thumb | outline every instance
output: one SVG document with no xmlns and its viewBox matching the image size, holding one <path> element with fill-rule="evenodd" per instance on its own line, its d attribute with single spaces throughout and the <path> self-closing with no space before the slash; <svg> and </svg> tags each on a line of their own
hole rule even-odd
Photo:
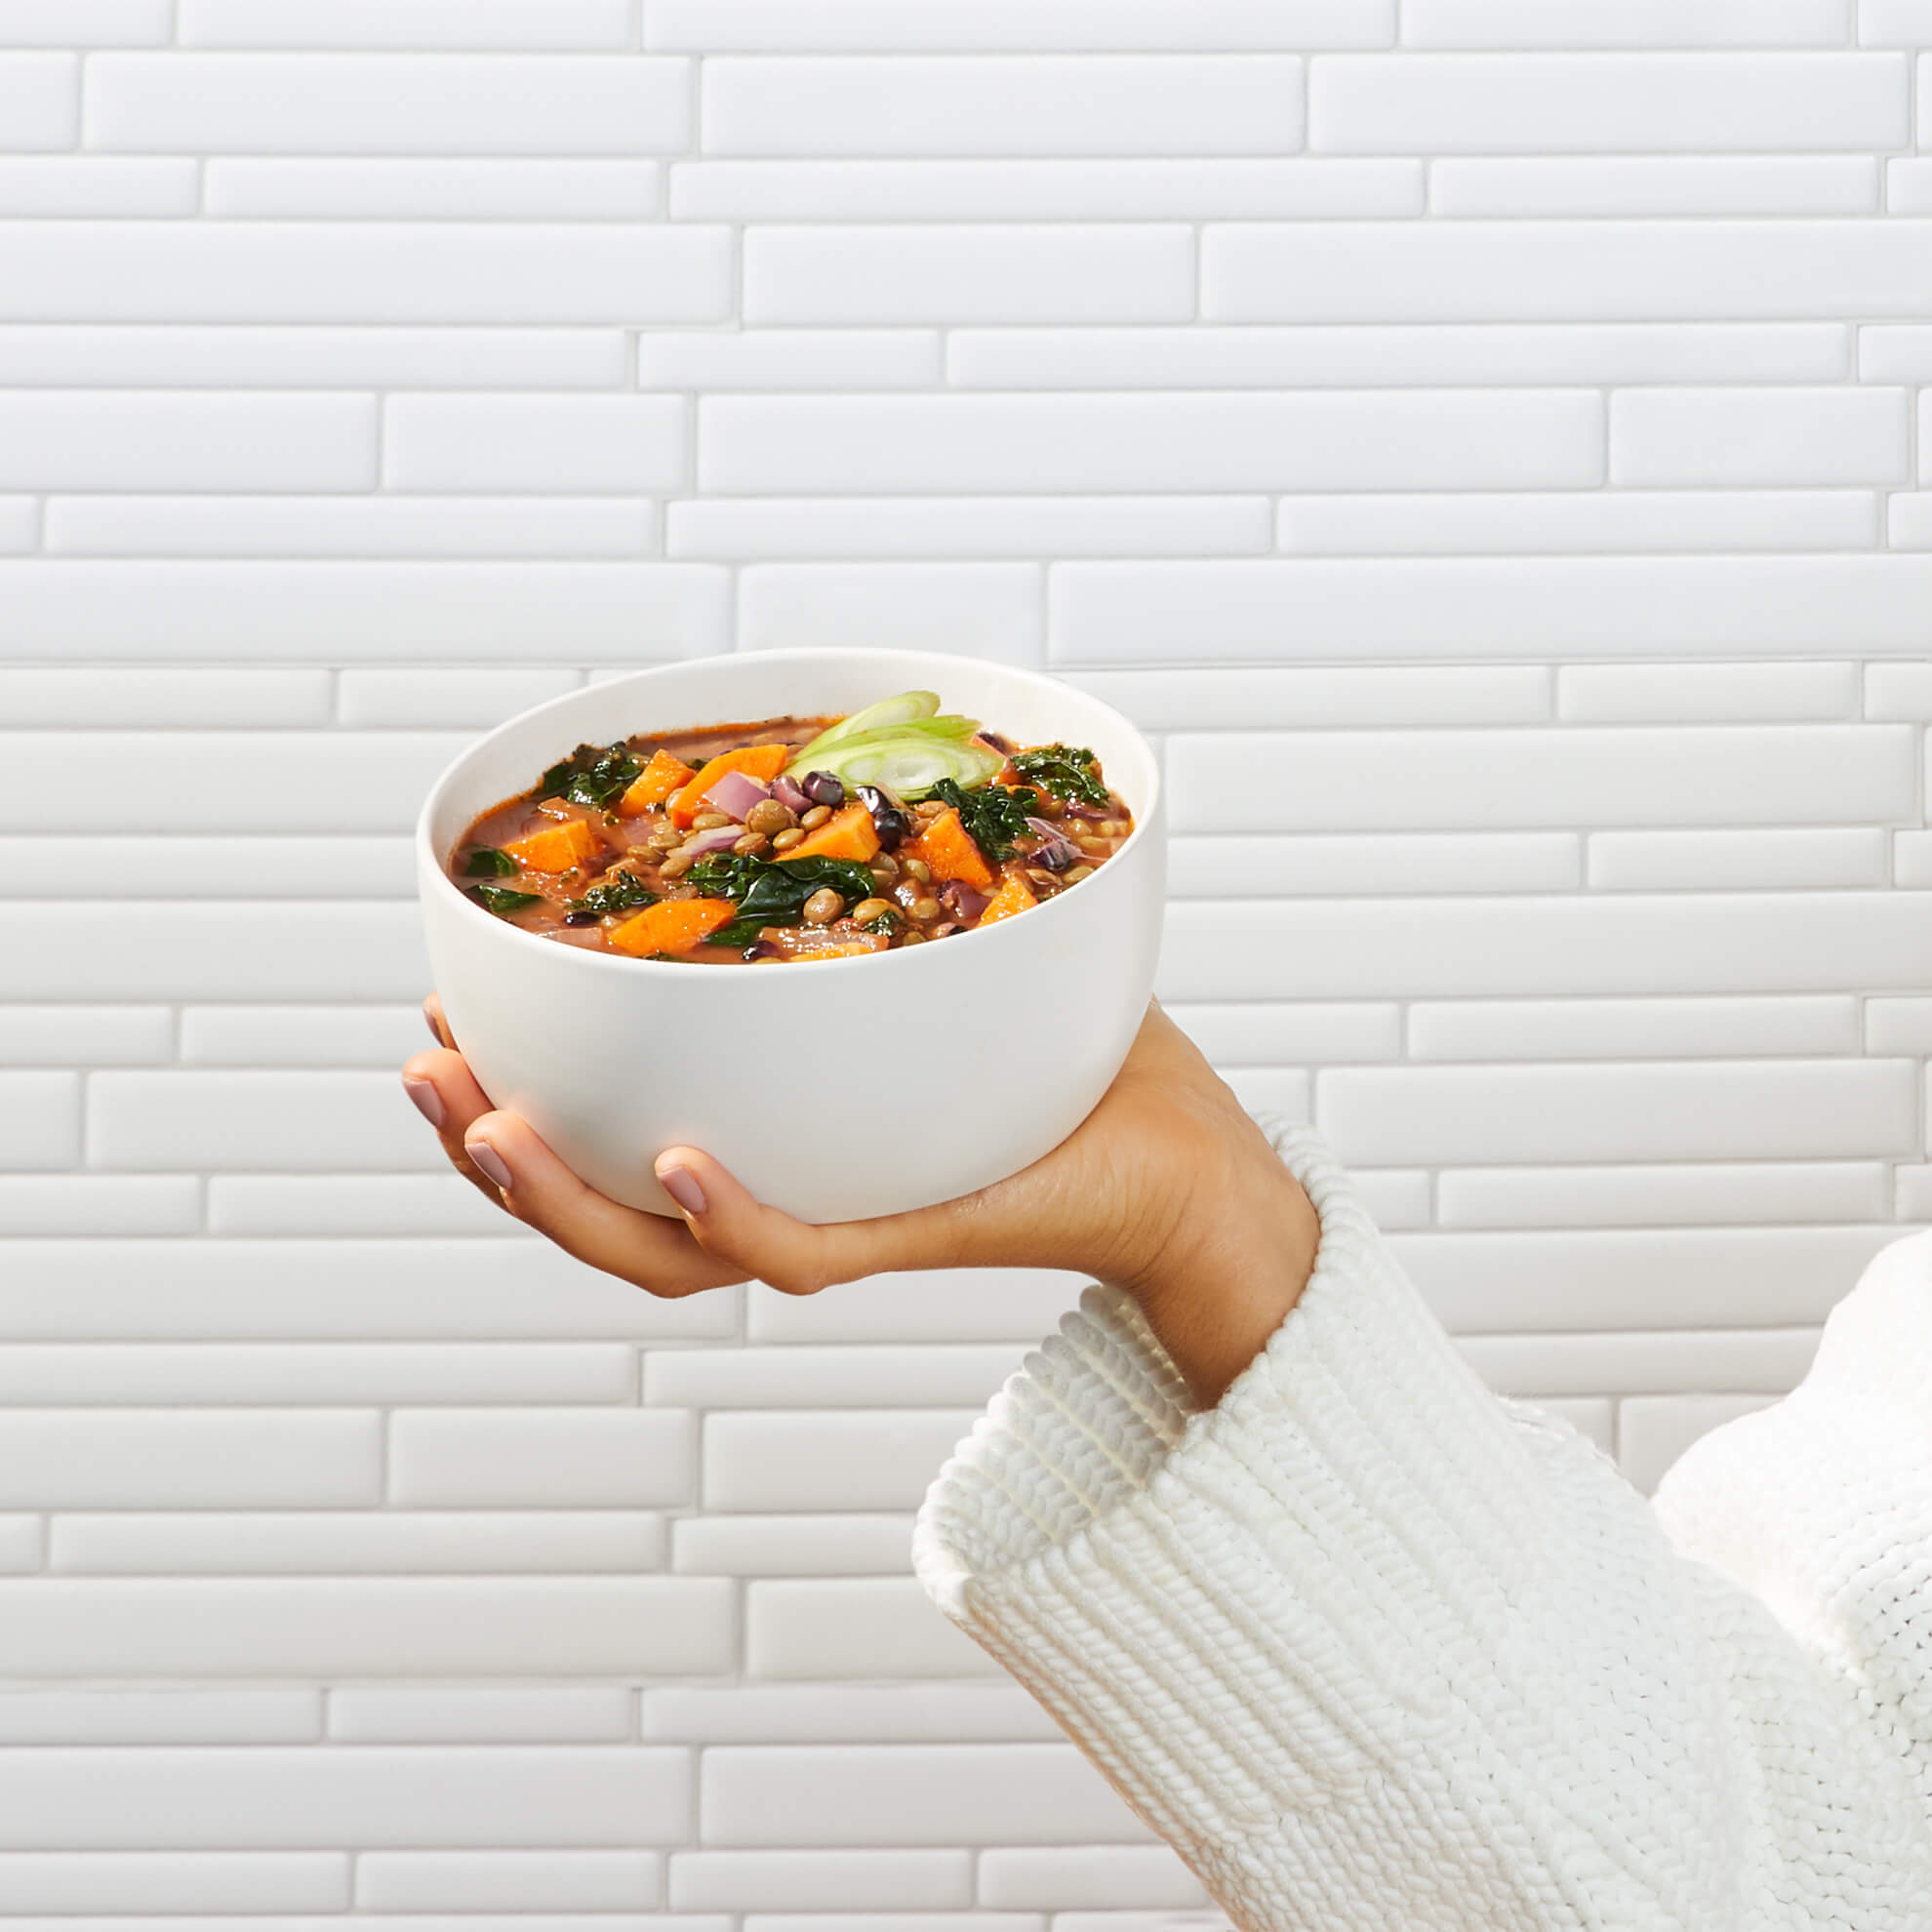
<svg viewBox="0 0 1932 1932">
<path fill-rule="evenodd" d="M 698 1149 L 678 1147 L 665 1149 L 654 1162 L 656 1175 L 683 1215 L 691 1231 L 704 1250 L 785 1293 L 805 1296 L 831 1284 L 896 1269 L 971 1265 L 980 1258 L 972 1252 L 970 1199 L 870 1220 L 816 1227 L 758 1201 L 719 1162 Z"/>
</svg>

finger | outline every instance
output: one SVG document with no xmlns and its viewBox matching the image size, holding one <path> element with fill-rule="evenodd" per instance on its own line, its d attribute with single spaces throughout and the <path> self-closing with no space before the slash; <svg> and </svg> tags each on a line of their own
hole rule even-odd
<svg viewBox="0 0 1932 1932">
<path fill-rule="evenodd" d="M 660 1181 L 684 1213 L 687 1226 L 705 1252 L 787 1294 L 811 1294 L 832 1283 L 902 1268 L 972 1264 L 974 1197 L 872 1220 L 814 1227 L 758 1201 L 718 1161 L 695 1148 L 666 1148 L 654 1165 Z"/>
<path fill-rule="evenodd" d="M 451 1165 L 501 1206 L 500 1188 L 475 1167 L 464 1147 L 463 1134 L 471 1121 L 491 1110 L 491 1105 L 460 1055 L 451 1050 L 432 1050 L 411 1057 L 402 1069 L 404 1092 L 436 1132 Z"/>
<path fill-rule="evenodd" d="M 438 994 L 432 991 L 423 1003 L 423 1012 L 430 1032 L 440 1046 L 454 1048 L 454 1040 Z"/>
<path fill-rule="evenodd" d="M 598 1192 L 577 1176 L 519 1115 L 494 1110 L 472 1120 L 467 1128 L 466 1157 L 493 1180 L 509 1211 L 580 1260 L 664 1298 L 677 1298 L 743 1279 L 745 1270 L 705 1252 L 677 1220 L 624 1206 Z"/>
</svg>

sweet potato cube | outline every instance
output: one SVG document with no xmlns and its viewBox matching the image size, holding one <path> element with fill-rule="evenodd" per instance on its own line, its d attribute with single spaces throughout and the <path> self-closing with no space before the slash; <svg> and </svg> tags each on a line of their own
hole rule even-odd
<svg viewBox="0 0 1932 1932">
<path fill-rule="evenodd" d="M 665 812 L 674 825 L 687 828 L 695 817 L 705 808 L 702 802 L 704 793 L 726 772 L 739 771 L 767 784 L 783 771 L 793 755 L 793 747 L 779 743 L 743 746 L 709 759 L 695 775 L 669 797 Z"/>
<path fill-rule="evenodd" d="M 880 844 L 868 808 L 862 802 L 855 802 L 842 808 L 802 841 L 782 855 L 785 861 L 819 857 L 866 863 L 879 852 Z"/>
<path fill-rule="evenodd" d="M 729 900 L 694 899 L 682 901 L 666 900 L 645 908 L 608 933 L 611 945 L 638 958 L 660 953 L 675 954 L 689 951 L 737 916 L 737 906 Z"/>
<path fill-rule="evenodd" d="M 1016 873 L 1007 875 L 996 893 L 981 914 L 978 924 L 982 926 L 1001 920 L 1034 906 L 1039 903 L 1022 875 Z"/>
<path fill-rule="evenodd" d="M 602 843 L 593 829 L 582 819 L 574 819 L 566 823 L 535 832 L 503 848 L 527 870 L 550 873 L 562 873 L 602 853 Z"/>
<path fill-rule="evenodd" d="M 695 775 L 690 767 L 665 750 L 659 749 L 620 799 L 618 809 L 621 816 L 634 817 L 653 807 L 661 805 L 675 791 L 689 783 Z"/>
<path fill-rule="evenodd" d="M 913 844 L 913 855 L 926 864 L 936 879 L 943 881 L 958 880 L 978 891 L 991 892 L 995 884 L 993 873 L 960 820 L 956 810 L 950 809 L 934 819 Z"/>
</svg>

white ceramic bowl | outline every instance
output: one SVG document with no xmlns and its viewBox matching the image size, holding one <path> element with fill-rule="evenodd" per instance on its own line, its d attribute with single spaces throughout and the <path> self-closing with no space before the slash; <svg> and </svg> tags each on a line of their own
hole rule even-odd
<svg viewBox="0 0 1932 1932">
<path fill-rule="evenodd" d="M 651 1167 L 665 1146 L 692 1145 L 712 1153 L 763 1199 L 814 1223 L 876 1216 L 946 1200 L 1014 1173 L 1054 1147 L 1086 1116 L 1120 1067 L 1154 982 L 1164 893 L 1163 815 L 1156 760 L 1141 735 L 1112 708 L 1035 672 L 929 653 L 851 650 L 733 655 L 683 662 L 575 691 L 509 721 L 460 755 L 431 789 L 416 832 L 421 897 L 430 962 L 455 1040 L 491 1101 L 525 1117 L 571 1167 L 610 1197 L 670 1214 Z M 1136 816 L 1136 832 L 1089 880 L 1019 917 L 925 946 L 864 957 L 740 969 L 630 959 L 541 940 L 482 910 L 446 876 L 446 858 L 474 817 L 523 790 L 577 745 L 785 714 L 840 713 L 912 687 L 937 690 L 946 710 L 968 713 L 1022 743 L 1066 742 L 1090 746 Z"/>
</svg>

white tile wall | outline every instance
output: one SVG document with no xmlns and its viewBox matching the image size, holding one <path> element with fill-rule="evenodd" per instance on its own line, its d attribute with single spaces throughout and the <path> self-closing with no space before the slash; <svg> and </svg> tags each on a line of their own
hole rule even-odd
<svg viewBox="0 0 1932 1932">
<path fill-rule="evenodd" d="M 909 1513 L 951 1440 L 1079 1287 L 1050 1271 L 883 1277 L 803 1303 L 755 1289 L 658 1304 L 508 1231 L 437 1160 L 389 1069 L 423 1037 L 407 831 L 424 784 L 467 735 L 613 667 L 754 645 L 908 640 L 1059 669 L 1159 738 L 1176 812 L 1164 996 L 1250 1104 L 1323 1125 L 1480 1374 L 1595 1434 L 1647 1486 L 1697 1434 L 1790 1389 L 1863 1260 L 1932 1208 L 1924 1068 L 1932 1050 L 1932 262 L 1922 0 L 0 0 L 0 1913 L 24 1923 L 659 1927 L 677 1932 L 1141 1932 L 1213 1920 L 1192 1878 L 907 1580 Z"/>
</svg>

